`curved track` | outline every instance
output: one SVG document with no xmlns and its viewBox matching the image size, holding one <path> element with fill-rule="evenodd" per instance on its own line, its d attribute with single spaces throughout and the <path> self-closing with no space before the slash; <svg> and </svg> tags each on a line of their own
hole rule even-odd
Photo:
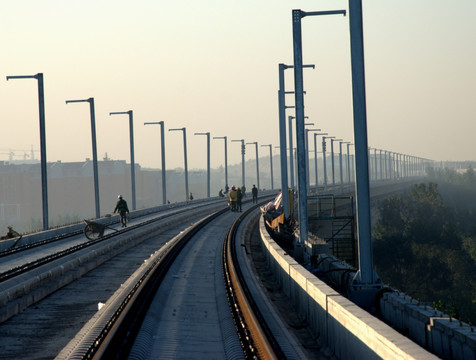
<svg viewBox="0 0 476 360">
<path fill-rule="evenodd" d="M 228 299 L 236 327 L 246 358 L 253 358 L 258 357 L 264 359 L 285 358 L 285 356 L 262 315 L 260 310 L 255 301 L 249 286 L 247 284 L 244 273 L 239 264 L 237 248 L 237 242 L 237 232 L 240 224 L 243 219 L 253 208 L 246 210 L 246 213 L 235 221 L 228 231 L 223 248 L 223 269 L 225 280 Z"/>
<path fill-rule="evenodd" d="M 242 301 L 251 294 L 255 296 L 260 286 L 247 283 L 258 276 L 251 274 L 245 258 L 251 223 L 260 216 L 259 209 L 250 210 L 250 215 L 241 217 L 239 213 L 232 213 L 221 203 L 200 213 L 196 209 L 190 213 L 172 216 L 175 220 L 168 219 L 161 222 L 138 226 L 135 230 L 120 233 L 105 242 L 109 244 L 108 260 L 104 260 L 96 269 L 85 271 L 71 284 L 63 287 L 36 305 L 0 325 L 0 335 L 5 356 L 12 358 L 27 359 L 39 356 L 49 358 L 150 358 L 160 354 L 160 358 L 213 358 L 228 359 L 257 358 L 303 358 L 295 339 L 288 335 L 283 336 L 283 323 L 276 325 L 276 315 L 269 316 L 271 305 L 262 310 L 262 294 L 257 299 Z M 99 251 L 93 246 L 84 251 L 90 253 Z M 26 347 L 36 355 L 24 353 Z M 242 274 L 226 278 L 224 274 Z M 7 279 L 1 286 L 12 281 Z M 233 311 L 240 316 L 232 317 Z M 87 262 L 82 267 L 91 267 Z M 245 204 L 244 208 L 252 208 Z M 122 248 L 114 250 L 114 246 Z"/>
<path fill-rule="evenodd" d="M 174 236 L 195 221 L 216 210 L 226 208 L 224 200 L 207 204 L 172 209 L 132 220 L 127 230 L 118 232 L 111 231 L 111 237 L 107 234 L 101 241 L 95 242 L 88 241 L 83 235 L 72 236 L 63 241 L 57 241 L 4 257 L 0 263 L 0 273 L 9 274 L 14 269 L 23 269 L 13 276 L 0 282 L 0 344 L 5 351 L 11 347 L 12 355 L 6 355 L 12 358 L 31 358 L 21 350 L 27 347 L 35 348 L 36 341 L 40 350 L 49 353 L 48 346 L 57 347 L 48 337 L 50 331 L 64 334 L 65 338 L 74 336 L 87 319 L 76 326 L 71 318 L 90 318 L 94 313 L 98 303 L 106 301 L 112 294 L 150 254 L 162 246 Z M 48 262 L 44 260 L 64 250 L 72 253 Z M 60 330 L 59 326 L 64 319 L 72 324 L 66 330 Z M 30 267 L 31 261 L 45 261 L 41 266 Z M 44 307 L 41 314 L 35 314 L 36 309 Z M 70 287 L 77 287 L 74 294 L 70 294 Z M 67 314 L 62 313 L 65 308 L 70 309 Z M 29 329 L 24 328 L 27 323 Z M 35 331 L 38 326 L 41 330 Z"/>
<path fill-rule="evenodd" d="M 91 319 L 60 354 L 57 358 L 115 358 L 119 359 L 134 358 L 214 358 L 225 359 L 260 358 L 286 358 L 290 351 L 285 355 L 278 345 L 269 329 L 264 331 L 256 329 L 267 328 L 265 317 L 253 315 L 259 312 L 254 301 L 240 289 L 246 288 L 245 279 L 250 280 L 250 276 L 224 276 L 224 274 L 239 273 L 236 250 L 241 248 L 242 239 L 235 240 L 238 229 L 248 227 L 249 219 L 259 217 L 260 211 L 254 205 L 243 216 L 227 211 L 219 211 L 198 222 L 173 239 L 168 244 L 152 255 L 149 261 L 140 268 L 106 304 L 104 309 Z M 232 316 L 233 312 L 247 316 Z M 250 321 L 251 316 L 260 321 Z"/>
<path fill-rule="evenodd" d="M 0 256 L 2 260 L 0 264 L 0 283 L 25 273 L 56 260 L 84 249 L 107 241 L 107 240 L 135 230 L 141 227 L 161 222 L 179 215 L 197 211 L 197 209 L 212 207 L 217 203 L 206 203 L 195 206 L 184 207 L 179 209 L 169 209 L 136 218 L 130 222 L 129 227 L 121 229 L 117 221 L 108 223 L 108 229 L 102 237 L 92 241 L 88 240 L 84 235 L 83 230 L 67 232 L 59 236 L 44 239 L 40 241 L 0 252 Z"/>
</svg>

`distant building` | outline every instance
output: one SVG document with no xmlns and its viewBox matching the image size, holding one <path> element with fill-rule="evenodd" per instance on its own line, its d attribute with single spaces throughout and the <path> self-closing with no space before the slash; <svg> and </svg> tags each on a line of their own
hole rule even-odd
<svg viewBox="0 0 476 360">
<path fill-rule="evenodd" d="M 41 167 L 39 162 L 31 164 L 13 164 L 9 162 L 0 162 L 0 234 L 6 231 L 6 226 L 11 225 L 18 231 L 23 232 L 41 229 L 42 225 Z M 83 162 L 74 162 L 66 163 L 58 162 L 47 164 L 49 223 L 50 227 L 80 220 L 84 218 L 90 218 L 95 216 L 95 206 L 93 172 L 93 161 L 87 160 Z M 112 213 L 118 194 L 122 194 L 131 203 L 131 186 L 130 165 L 123 161 L 107 160 L 98 162 L 99 178 L 99 186 L 101 215 Z M 142 171 L 140 166 L 136 164 L 136 195 L 138 208 L 157 205 L 162 203 L 161 194 L 161 170 L 149 171 Z"/>
<path fill-rule="evenodd" d="M 30 232 L 42 229 L 41 165 L 38 160 L 11 161 L 0 161 L 0 235 L 7 233 L 7 226 L 12 225 L 17 232 Z M 93 161 L 87 158 L 84 162 L 52 162 L 47 164 L 49 226 L 53 227 L 95 217 Z M 128 202 L 132 204 L 130 164 L 123 160 L 112 160 L 107 157 L 98 162 L 99 177 L 100 211 L 101 217 L 113 211 L 118 194 L 122 194 Z M 137 163 L 135 167 L 136 199 L 136 209 L 155 206 L 163 204 L 162 193 L 162 174 L 160 169 L 144 169 Z M 167 193 L 167 200 L 171 202 L 180 202 L 186 200 L 184 169 L 171 169 L 166 171 Z M 189 191 L 193 193 L 195 199 L 204 198 L 207 194 L 207 181 L 206 170 L 189 170 Z M 219 190 L 225 188 L 223 167 L 211 170 L 211 196 L 218 196 Z M 241 164 L 228 166 L 230 185 L 241 186 Z M 251 184 L 255 182 L 255 172 L 254 161 L 249 161 L 247 181 Z M 269 179 L 267 170 L 263 169 L 261 176 L 265 184 Z"/>
</svg>

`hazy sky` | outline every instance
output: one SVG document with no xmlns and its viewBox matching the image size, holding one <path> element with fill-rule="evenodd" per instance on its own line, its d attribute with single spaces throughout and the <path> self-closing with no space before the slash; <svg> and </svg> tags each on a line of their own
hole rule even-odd
<svg viewBox="0 0 476 360">
<path fill-rule="evenodd" d="M 277 146 L 279 141 L 277 96 L 279 63 L 293 64 L 291 9 L 310 11 L 348 9 L 347 1 L 291 0 L 194 0 L 15 0 L 0 4 L 1 22 L 0 111 L 2 139 L 0 159 L 6 159 L 11 148 L 19 158 L 32 147 L 39 151 L 37 81 L 32 79 L 6 81 L 6 75 L 33 75 L 42 71 L 45 79 L 47 161 L 79 161 L 92 157 L 89 107 L 87 103 L 66 105 L 65 100 L 95 97 L 98 147 L 100 159 L 107 153 L 109 158 L 130 161 L 128 115 L 108 116 L 111 111 L 134 110 L 135 160 L 143 166 L 160 167 L 159 126 L 143 126 L 144 122 L 165 121 L 166 129 L 187 127 L 189 169 L 206 168 L 206 138 L 193 133 L 210 131 L 212 136 L 221 136 Z M 363 12 L 369 146 L 437 160 L 476 160 L 476 0 L 363 0 Z M 353 140 L 348 16 L 320 16 L 303 19 L 303 56 L 305 64 L 316 64 L 316 70 L 305 69 L 304 79 L 306 115 L 321 129 L 345 140 Z M 166 131 L 167 168 L 183 166 L 182 133 Z M 212 167 L 223 163 L 223 140 L 212 140 Z M 241 161 L 239 144 L 229 142 L 229 164 Z M 286 90 L 293 90 L 293 72 L 286 70 Z M 249 146 L 246 159 L 254 159 L 254 148 Z M 287 103 L 292 106 L 294 98 L 287 94 Z M 268 150 L 260 147 L 260 155 L 265 156 Z"/>
</svg>

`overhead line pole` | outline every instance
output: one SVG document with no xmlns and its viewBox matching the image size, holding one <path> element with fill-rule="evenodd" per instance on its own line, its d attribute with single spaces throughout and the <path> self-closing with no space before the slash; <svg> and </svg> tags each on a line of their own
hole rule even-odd
<svg viewBox="0 0 476 360">
<path fill-rule="evenodd" d="M 345 141 L 347 142 L 341 141 L 339 143 L 339 159 L 340 177 L 340 185 L 342 189 L 344 183 L 343 180 L 343 163 L 342 148 L 342 144 L 348 144 L 351 142 Z"/>
<path fill-rule="evenodd" d="M 90 97 L 92 98 L 81 100 L 66 100 L 66 104 L 72 103 L 83 102 L 88 102 L 90 106 L 90 114 L 91 128 L 92 142 L 93 164 L 94 187 L 95 191 L 95 202 L 96 218 L 100 218 L 100 205 L 99 186 L 98 163 L 97 152 L 96 137 L 95 114 L 94 98 Z"/>
<path fill-rule="evenodd" d="M 186 128 L 185 127 L 181 128 L 169 129 L 169 131 L 182 131 L 183 133 L 183 141 L 184 161 L 185 182 L 185 193 L 186 195 L 185 198 L 187 202 L 189 199 L 189 192 L 188 171 L 187 150 L 186 132 Z"/>
<path fill-rule="evenodd" d="M 294 157 L 293 132 L 292 119 L 296 118 L 292 116 L 288 116 L 289 147 L 290 169 L 290 183 L 291 189 L 295 190 L 294 175 L 294 171 L 295 167 L 294 162 Z"/>
<path fill-rule="evenodd" d="M 258 148 L 258 142 L 250 142 L 245 144 L 255 145 L 256 153 L 256 163 L 257 181 L 257 186 L 259 190 L 260 188 L 259 170 L 259 165 Z"/>
<path fill-rule="evenodd" d="M 289 204 L 288 187 L 287 164 L 286 134 L 285 111 L 285 91 L 284 74 L 284 70 L 290 67 L 290 66 L 280 63 L 278 67 L 279 73 L 279 88 L 278 92 L 279 122 L 280 148 L 280 155 L 281 187 L 281 191 L 283 203 L 284 213 L 285 218 L 289 218 Z"/>
<path fill-rule="evenodd" d="M 279 88 L 278 95 L 279 117 L 280 148 L 281 172 L 281 188 L 285 219 L 289 217 L 289 209 L 288 178 L 287 155 L 286 132 L 286 108 L 294 108 L 294 106 L 286 106 L 285 95 L 288 94 L 294 94 L 293 90 L 288 92 L 285 89 L 285 85 L 284 70 L 291 68 L 293 68 L 293 65 L 288 65 L 280 63 L 278 68 L 279 72 Z M 292 146 L 292 122 L 290 117 L 288 121 L 290 149 L 289 162 L 290 160 L 290 174 L 291 188 L 294 188 L 294 177 L 293 170 L 294 172 Z M 314 68 L 314 65 L 303 65 L 303 68 L 310 67 Z"/>
<path fill-rule="evenodd" d="M 352 143 L 348 143 L 347 146 L 347 169 L 348 183 L 350 186 L 351 180 L 351 176 L 350 159 L 350 154 L 349 149 L 351 145 L 353 145 Z"/>
<path fill-rule="evenodd" d="M 144 125 L 150 125 L 157 124 L 161 126 L 161 147 L 162 179 L 162 190 L 163 204 L 166 204 L 167 199 L 166 198 L 166 175 L 165 154 L 165 128 L 164 121 L 159 121 L 161 122 L 145 122 Z"/>
<path fill-rule="evenodd" d="M 224 139 L 224 144 L 225 168 L 225 187 L 229 186 L 228 185 L 228 171 L 227 154 L 227 136 L 222 136 L 224 137 L 213 137 L 213 139 Z"/>
<path fill-rule="evenodd" d="M 273 172 L 273 167 L 272 150 L 272 144 L 268 144 L 266 145 L 261 145 L 261 147 L 269 147 L 270 157 L 270 167 L 271 185 L 271 190 L 274 189 Z"/>
<path fill-rule="evenodd" d="M 307 200 L 306 168 L 306 164 L 304 130 L 304 126 L 303 71 L 302 44 L 302 40 L 301 19 L 306 16 L 323 15 L 329 15 L 340 14 L 345 15 L 345 10 L 312 12 L 306 12 L 299 10 L 293 10 L 292 14 L 293 28 L 293 41 L 295 97 L 296 123 L 298 160 L 298 191 L 299 195 L 298 199 L 299 203 L 299 241 L 298 246 L 303 247 L 308 238 Z"/>
<path fill-rule="evenodd" d="M 363 33 L 362 18 L 362 0 L 349 0 L 349 18 L 351 57 L 352 89 L 353 99 L 354 140 L 355 148 L 355 170 L 356 176 L 355 183 L 358 242 L 359 270 L 354 280 L 354 288 L 360 291 L 367 302 L 367 307 L 374 303 L 374 296 L 381 285 L 377 283 L 377 276 L 373 268 L 373 263 L 371 237 L 369 174 L 368 153 L 366 106 L 365 79 Z"/>
<path fill-rule="evenodd" d="M 126 114 L 129 116 L 130 150 L 131 166 L 131 178 L 132 198 L 132 206 L 133 210 L 136 210 L 136 199 L 135 176 L 135 172 L 134 151 L 134 147 L 133 124 L 133 112 L 134 111 L 130 110 L 129 111 L 121 112 L 110 112 L 109 115 L 113 115 Z"/>
<path fill-rule="evenodd" d="M 327 135 L 327 133 L 314 133 L 314 142 L 315 160 L 314 158 L 315 166 L 315 178 L 316 194 L 320 193 L 319 192 L 318 170 L 318 164 L 317 153 L 318 155 L 317 148 L 317 142 L 316 140 L 317 136 L 321 135 Z"/>
<path fill-rule="evenodd" d="M 309 151 L 310 153 L 309 146 L 309 142 L 308 135 L 309 137 L 309 132 L 321 131 L 321 129 L 305 129 L 305 136 L 306 156 L 306 176 L 307 188 L 310 194 L 311 183 L 310 182 L 310 168 Z"/>
<path fill-rule="evenodd" d="M 245 185 L 245 157 L 246 147 L 244 138 L 239 140 L 231 140 L 231 142 L 241 142 L 241 146 L 242 162 L 242 185 Z"/>
<path fill-rule="evenodd" d="M 7 76 L 6 79 L 7 81 L 11 79 L 26 79 L 33 78 L 38 81 L 38 92 L 39 114 L 40 140 L 41 173 L 42 195 L 43 230 L 47 230 L 49 228 L 48 209 L 48 195 L 47 172 L 46 145 L 45 116 L 44 93 L 44 84 L 43 73 L 39 73 L 35 75 Z"/>
<path fill-rule="evenodd" d="M 210 195 L 210 132 L 205 132 L 207 133 L 195 133 L 195 135 L 203 135 L 207 136 L 207 196 L 209 199 Z"/>
<path fill-rule="evenodd" d="M 334 149 L 333 145 L 334 141 L 342 141 L 342 139 L 335 139 L 335 137 L 331 137 L 331 163 L 332 181 L 332 185 L 335 186 L 335 168 Z"/>
</svg>

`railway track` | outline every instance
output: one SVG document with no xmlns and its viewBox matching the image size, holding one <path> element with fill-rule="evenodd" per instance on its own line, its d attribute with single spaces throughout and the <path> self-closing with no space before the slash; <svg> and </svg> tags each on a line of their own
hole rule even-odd
<svg viewBox="0 0 476 360">
<path fill-rule="evenodd" d="M 13 246 L 4 248 L 5 249 L 0 250 L 0 258 L 9 257 L 17 254 L 26 252 L 38 247 L 43 247 L 47 245 L 50 245 L 56 242 L 66 242 L 64 241 L 84 234 L 84 227 L 81 226 L 79 230 L 78 229 L 70 230 L 66 228 L 61 233 L 43 237 L 38 240 L 27 243 L 23 245 L 16 245 L 16 240 Z M 178 207 L 163 208 L 159 207 L 155 211 L 151 211 L 144 214 L 138 213 L 137 215 L 133 213 L 128 216 L 129 220 L 134 219 L 137 224 L 135 226 L 142 224 L 145 222 L 151 222 L 156 221 L 173 216 L 181 212 L 199 208 L 211 204 L 208 202 L 200 203 L 186 207 L 182 205 Z M 104 222 L 109 226 L 119 225 L 119 219 Z M 121 229 L 119 230 L 126 231 L 130 229 Z M 147 220 L 141 220 L 143 219 L 149 219 Z"/>
<path fill-rule="evenodd" d="M 282 333 L 283 324 L 267 326 L 268 318 L 260 313 L 258 302 L 253 299 L 247 283 L 252 277 L 239 259 L 245 237 L 250 235 L 248 229 L 253 219 L 259 218 L 260 212 L 255 205 L 251 207 L 241 216 L 226 209 L 218 211 L 204 218 L 186 229 L 153 254 L 123 285 L 108 301 L 103 308 L 86 324 L 60 353 L 57 359 L 78 358 L 90 359 L 111 358 L 119 359 L 136 358 L 221 358 L 225 359 L 260 358 L 303 358 L 298 345 L 288 346 L 293 340 L 287 339 L 287 350 L 283 352 L 275 337 L 283 341 L 282 334 L 274 335 L 270 328 Z M 257 285 L 252 285 L 254 293 Z"/>
<path fill-rule="evenodd" d="M 238 228 L 244 216 L 251 212 L 252 208 L 246 211 L 242 216 L 235 221 L 228 231 L 223 248 L 223 269 L 228 299 L 236 328 L 246 359 L 252 359 L 256 358 L 267 359 L 286 358 L 280 346 L 262 315 L 250 289 L 246 282 L 244 273 L 239 265 L 237 247 L 237 234 Z"/>
<path fill-rule="evenodd" d="M 137 241 L 135 233 L 147 231 L 152 233 L 166 229 L 173 224 L 182 223 L 186 224 L 191 220 L 218 208 L 224 208 L 225 204 L 221 202 L 211 202 L 154 213 L 132 219 L 126 229 L 105 232 L 104 236 L 94 241 L 89 241 L 84 235 L 82 231 L 74 231 L 39 241 L 39 245 L 35 244 L 23 246 L 16 252 L 3 253 L 0 264 L 0 322 L 5 321 L 70 282 L 82 276 L 90 270 L 147 238 L 147 233 Z"/>
<path fill-rule="evenodd" d="M 292 319 L 283 320 L 261 290 L 272 286 L 264 284 L 265 275 L 253 273 L 250 257 L 256 262 L 256 246 L 251 239 L 256 222 L 260 215 L 259 210 L 250 209 L 242 217 L 225 209 L 222 204 L 201 214 L 195 210 L 193 219 L 190 213 L 172 216 L 174 223 L 146 223 L 105 241 L 113 246 L 108 248 L 108 259 L 100 261 L 102 265 L 81 274 L 71 284 L 51 293 L 45 300 L 0 325 L 1 358 L 30 359 L 35 358 L 84 359 L 117 358 L 209 358 L 232 359 L 286 358 L 290 359 L 313 358 L 326 359 L 313 338 L 306 344 L 316 352 L 310 357 L 308 349 L 301 348 L 302 339 L 289 331 L 289 326 L 304 329 L 305 324 L 296 323 L 298 316 L 288 313 Z M 25 275 L 34 277 L 30 272 L 13 278 L 17 282 Z M 0 295 L 5 293 L 1 287 L 12 279 L 0 283 Z M 98 251 L 86 248 L 89 253 Z M 121 243 L 121 250 L 114 250 Z M 123 240 L 129 243 L 122 247 Z"/>
<path fill-rule="evenodd" d="M 124 350 L 92 350 L 86 357 L 95 358 L 105 358 L 106 351 L 116 354 L 126 354 L 131 351 L 144 351 L 140 342 L 132 341 L 130 334 L 137 334 L 138 339 L 144 338 L 142 325 L 147 324 L 156 297 L 160 302 L 161 315 L 167 334 L 172 328 L 168 316 L 180 318 L 179 310 L 187 313 L 194 308 L 198 314 L 209 314 L 198 322 L 198 327 L 187 326 L 189 333 L 184 338 L 179 332 L 175 333 L 174 343 L 181 343 L 175 347 L 195 357 L 199 354 L 214 354 L 218 346 L 219 358 L 242 358 L 250 345 L 243 346 L 237 331 L 237 324 L 244 321 L 231 318 L 230 303 L 243 314 L 246 305 L 240 305 L 227 301 L 221 260 L 226 236 L 232 223 L 238 218 L 238 213 L 232 213 L 225 209 L 222 203 L 200 214 L 194 211 L 195 218 L 188 213 L 171 216 L 176 220 L 169 219 L 140 226 L 133 230 L 118 234 L 103 242 L 118 245 L 128 238 L 137 238 L 126 246 L 127 250 L 107 250 L 109 260 L 100 260 L 102 265 L 87 271 L 77 269 L 72 272 L 82 273 L 69 284 L 57 289 L 34 306 L 26 307 L 23 312 L 0 324 L 0 342 L 3 352 L 0 358 L 30 359 L 35 358 L 72 358 L 72 347 L 85 349 L 84 341 L 99 344 L 127 344 Z M 212 285 L 216 294 L 209 289 L 202 295 L 213 303 L 210 308 L 202 311 L 198 309 L 196 304 L 177 303 L 177 296 L 170 289 L 183 281 L 200 286 L 191 292 L 193 297 L 198 296 L 201 285 Z M 129 333 L 129 340 L 112 340 L 108 337 L 98 342 L 98 325 L 107 312 L 110 317 L 106 322 L 112 327 L 105 331 L 109 334 Z M 164 267 L 162 274 L 156 275 L 159 280 L 149 280 L 142 271 L 155 263 L 154 267 Z M 210 331 L 215 334 L 210 335 L 204 346 L 188 341 L 193 334 L 206 334 Z M 134 330 L 111 330 L 116 327 L 110 319 L 118 319 L 122 322 L 135 324 Z M 150 351 L 155 352 L 158 347 L 163 354 L 171 342 L 169 338 L 164 338 L 162 343 L 156 343 Z M 33 275 L 26 273 L 0 283 L 0 294 L 4 293 L 1 286 Z M 189 242 L 172 251 L 174 244 L 184 237 L 190 237 Z M 139 297 L 147 299 L 144 305 L 134 305 L 130 301 Z M 216 317 L 222 320 L 218 326 L 207 324 L 211 319 Z M 150 284 L 157 283 L 148 290 L 139 290 L 143 284 Z M 164 302 L 178 310 L 168 312 L 163 306 Z M 134 308 L 143 309 L 133 316 L 125 315 L 124 311 L 135 313 Z M 245 221 L 241 218 L 235 225 L 240 229 Z M 89 247 L 82 252 L 91 253 L 99 250 Z M 199 275 L 207 276 L 206 280 L 192 278 Z M 244 240 L 238 240 L 237 250 L 244 249 L 240 244 Z M 259 216 L 259 210 L 255 210 L 254 217 Z M 172 255 L 181 248 L 180 255 Z M 201 259 L 206 263 L 201 265 L 197 263 Z M 218 298 L 222 299 L 220 306 L 216 302 Z M 253 346 L 259 343 L 254 337 Z M 92 331 L 91 322 L 97 327 Z M 212 343 L 212 349 L 205 350 Z M 189 324 L 190 319 L 181 324 Z M 74 258 L 83 256 L 77 253 Z M 92 267 L 86 262 L 83 266 Z M 168 357 L 181 357 L 176 354 Z M 256 354 L 261 355 L 259 347 Z"/>
<path fill-rule="evenodd" d="M 0 283 L 15 277 L 56 260 L 84 249 L 104 242 L 110 239 L 125 233 L 133 231 L 141 227 L 153 224 L 183 213 L 194 211 L 204 206 L 202 205 L 170 210 L 163 213 L 159 212 L 155 214 L 140 217 L 136 218 L 132 224 L 125 228 L 119 229 L 119 222 L 115 221 L 111 221 L 108 225 L 116 225 L 117 229 L 108 232 L 101 237 L 95 240 L 88 240 L 83 235 L 83 230 L 78 230 L 47 238 L 40 241 L 0 252 L 0 256 L 2 258 L 2 265 L 0 269 Z"/>
</svg>

